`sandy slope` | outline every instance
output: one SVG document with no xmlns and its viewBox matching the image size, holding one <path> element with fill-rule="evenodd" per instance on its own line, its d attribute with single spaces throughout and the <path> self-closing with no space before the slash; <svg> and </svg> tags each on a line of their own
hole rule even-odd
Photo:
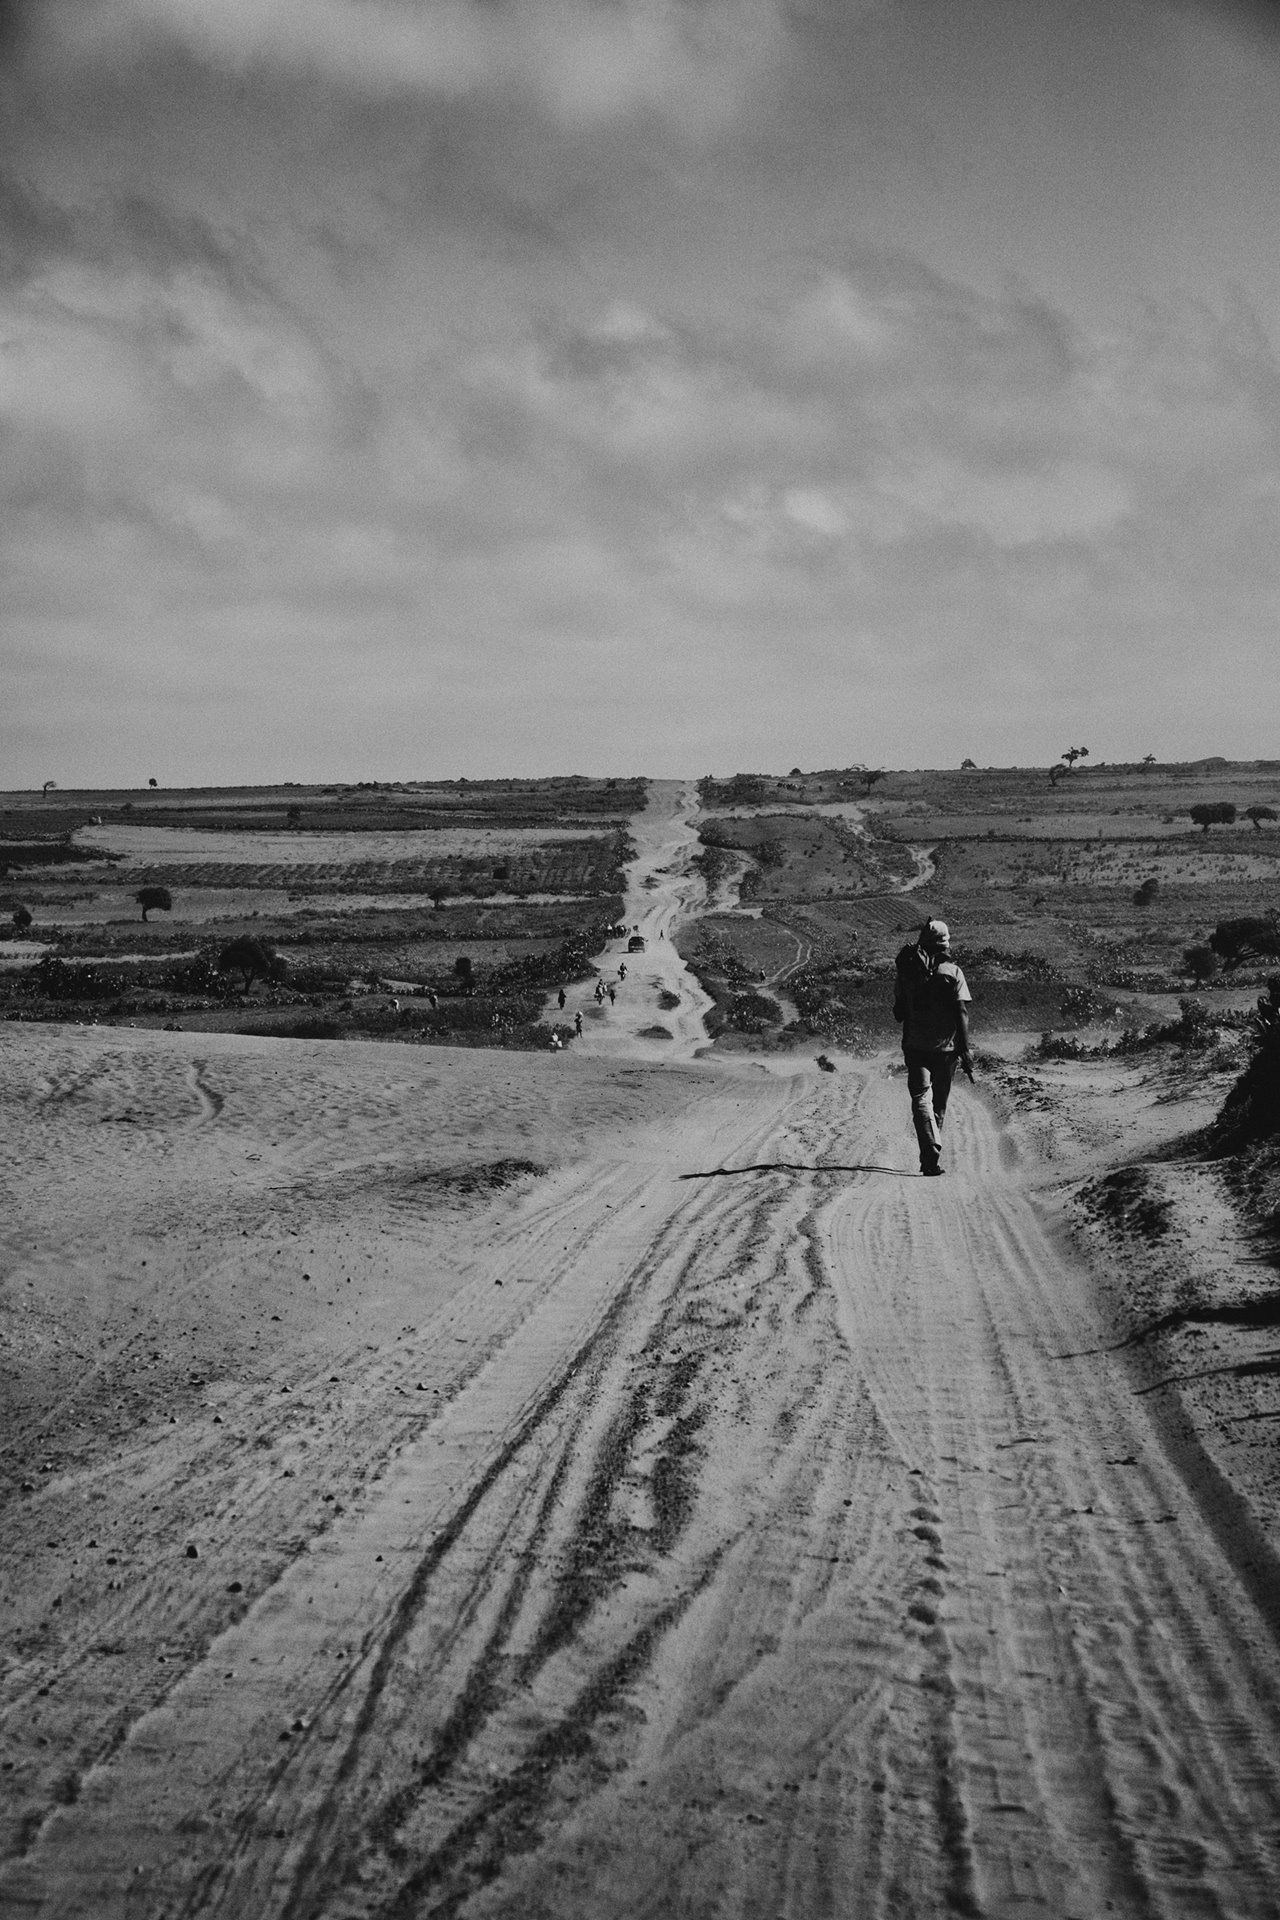
<svg viewBox="0 0 1280 1920">
<path fill-rule="evenodd" d="M 48 1916 L 667 1915 L 1272 1915 L 1280 1878 L 1280 1666 L 1271 1550 L 1217 1503 L 1211 1467 L 1109 1345 L 1092 1275 L 1052 1224 L 1051 1192 L 1114 1146 L 1115 1122 L 1066 1124 L 986 1091 L 957 1091 L 946 1181 L 914 1178 L 903 1082 L 888 1060 L 785 1075 L 737 1063 L 500 1055 L 200 1037 L 8 1029 L 0 1054 L 0 1143 L 6 1155 L 3 1595 L 10 1622 L 0 1704 L 0 1764 L 9 1764 L 0 1889 L 7 1910 Z M 1171 1124 L 1145 1094 L 1124 1111 L 1133 1138 Z M 685 795 L 668 797 L 668 858 L 678 871 Z"/>
</svg>

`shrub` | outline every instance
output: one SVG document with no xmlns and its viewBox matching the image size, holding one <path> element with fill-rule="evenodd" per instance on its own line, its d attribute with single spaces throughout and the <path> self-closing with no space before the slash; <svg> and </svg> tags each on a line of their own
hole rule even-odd
<svg viewBox="0 0 1280 1920">
<path fill-rule="evenodd" d="M 266 943 L 252 936 L 245 935 L 237 938 L 222 948 L 216 961 L 219 973 L 241 973 L 244 980 L 244 992 L 249 992 L 255 977 L 278 982 L 283 980 L 287 969 L 285 961 Z"/>
<path fill-rule="evenodd" d="M 1191 806 L 1188 810 L 1189 818 L 1207 833 L 1212 825 L 1219 824 L 1233 825 L 1237 817 L 1237 810 L 1234 804 L 1229 802 L 1217 802 L 1215 803 L 1201 803 Z"/>
<path fill-rule="evenodd" d="M 28 976 L 38 996 L 58 1001 L 101 1001 L 119 995 L 125 983 L 123 972 L 120 968 L 107 969 L 97 965 L 73 965 L 54 955 L 46 954 Z"/>
<path fill-rule="evenodd" d="M 1244 816 L 1250 820 L 1256 830 L 1261 830 L 1261 822 L 1265 820 L 1274 821 L 1278 818 L 1276 810 L 1266 805 L 1256 803 L 1250 805 L 1244 809 Z"/>
<path fill-rule="evenodd" d="M 1043 1060 L 1079 1060 L 1097 1056 L 1100 1050 L 1092 1048 L 1072 1035 L 1059 1035 L 1044 1031 L 1033 1049 L 1033 1057 Z"/>
<path fill-rule="evenodd" d="M 25 904 L 19 903 L 14 908 L 11 916 L 13 924 L 19 932 L 23 932 L 33 924 L 33 915 L 31 911 Z"/>
<path fill-rule="evenodd" d="M 1135 891 L 1133 895 L 1134 904 L 1145 908 L 1153 903 L 1159 890 L 1159 880 L 1153 876 L 1145 879 Z"/>
<path fill-rule="evenodd" d="M 741 1032 L 756 1033 L 769 1026 L 782 1024 L 782 1014 L 778 1003 L 770 997 L 754 992 L 736 994 L 731 1001 L 727 1013 L 728 1024 Z"/>
<path fill-rule="evenodd" d="M 1088 986 L 1069 986 L 1063 996 L 1061 1011 L 1063 1018 L 1077 1025 L 1084 1024 L 1107 1018 L 1116 1012 L 1115 1004 L 1101 997 Z"/>
<path fill-rule="evenodd" d="M 1208 945 L 1195 945 L 1184 950 L 1183 961 L 1186 972 L 1199 983 L 1207 982 L 1219 971 L 1220 962 L 1217 953 Z"/>
<path fill-rule="evenodd" d="M 1121 1055 L 1146 1051 L 1163 1044 L 1170 1044 L 1201 1051 L 1215 1043 L 1219 1025 L 1203 1004 L 1188 996 L 1179 999 L 1180 1016 L 1176 1021 L 1152 1023 L 1142 1029 L 1126 1029 L 1121 1035 L 1114 1050 Z"/>
</svg>

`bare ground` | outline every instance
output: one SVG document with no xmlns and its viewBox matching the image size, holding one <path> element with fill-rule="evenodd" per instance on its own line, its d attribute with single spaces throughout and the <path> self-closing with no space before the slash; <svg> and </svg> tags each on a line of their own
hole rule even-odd
<svg viewBox="0 0 1280 1920">
<path fill-rule="evenodd" d="M 1222 1383 L 1163 1381 L 1194 1321 L 1128 1339 L 1173 1306 L 1231 1298 L 1249 1249 L 1232 1243 L 1208 1173 L 1162 1174 L 1179 1227 L 1171 1242 L 1081 1206 L 1081 1191 L 1198 1114 L 1134 1070 L 1000 1068 L 954 1097 L 945 1181 L 916 1178 L 903 1083 L 889 1056 L 775 1073 L 748 1059 L 651 1065 L 619 1009 L 600 1019 L 598 1055 L 481 1055 L 146 1033 L 9 1030 L 1 1056 L 5 1378 L 0 1900 L 38 1916 L 368 1916 L 831 1915 L 1272 1916 L 1280 1873 L 1280 1594 L 1266 1464 L 1234 1452 L 1194 1394 Z M 671 859 L 682 887 L 685 795 L 670 794 Z M 1276 1396 L 1263 1372 L 1247 1376 L 1255 1433 Z"/>
</svg>

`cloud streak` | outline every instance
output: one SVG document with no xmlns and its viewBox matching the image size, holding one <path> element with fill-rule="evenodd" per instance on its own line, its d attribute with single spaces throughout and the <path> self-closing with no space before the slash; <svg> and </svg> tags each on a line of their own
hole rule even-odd
<svg viewBox="0 0 1280 1920">
<path fill-rule="evenodd" d="M 509 4 L 485 4 L 480 0 L 52 0 L 39 18 L 38 41 L 59 58 L 87 62 L 132 63 L 163 47 L 179 46 L 197 59 L 239 73 L 311 74 L 369 96 L 529 97 L 565 125 L 588 125 L 645 110 L 688 121 L 716 121 L 733 112 L 753 82 L 777 60 L 785 43 L 785 24 L 775 0 L 556 0 L 509 0 Z"/>
</svg>

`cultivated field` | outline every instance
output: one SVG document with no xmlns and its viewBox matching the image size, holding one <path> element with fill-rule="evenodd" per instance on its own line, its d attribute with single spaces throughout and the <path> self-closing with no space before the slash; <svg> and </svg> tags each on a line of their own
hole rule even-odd
<svg viewBox="0 0 1280 1920">
<path fill-rule="evenodd" d="M 767 994 L 779 941 L 763 934 L 756 913 L 801 945 L 808 962 L 786 976 L 808 1020 L 805 1035 L 878 1045 L 892 1034 L 890 973 L 894 952 L 927 914 L 942 915 L 989 1021 L 1006 1030 L 1079 1025 L 1087 1003 L 1071 987 L 1106 995 L 1122 1020 L 1152 1017 L 1151 996 L 1176 996 L 1197 986 L 1183 958 L 1223 920 L 1280 910 L 1280 823 L 1244 817 L 1250 804 L 1280 812 L 1280 761 L 1238 765 L 1211 761 L 1178 767 L 1078 767 L 1051 784 L 1044 769 L 890 772 L 868 788 L 851 772 L 703 784 L 700 830 L 715 859 L 732 849 L 738 902 L 752 910 L 686 929 L 685 950 L 732 1022 L 732 1000 L 764 974 Z M 1259 968 L 1247 968 L 1208 984 L 1209 1004 L 1241 1004 L 1240 987 L 1256 989 Z M 1240 814 L 1235 824 L 1197 828 L 1188 809 L 1206 802 L 1233 802 Z M 748 1011 L 745 1024 L 759 1037 L 759 1017 Z"/>
<path fill-rule="evenodd" d="M 66 794 L 0 796 L 0 914 L 14 941 L 0 944 L 0 1010 L 20 1019 L 86 1019 L 202 1031 L 232 1030 L 466 1038 L 521 1045 L 547 1043 L 537 1019 L 547 987 L 580 977 L 620 911 L 629 818 L 643 803 L 643 783 L 575 780 L 384 789 L 277 789 L 179 795 Z M 281 979 L 248 984 L 216 969 L 220 951 L 250 936 L 285 962 Z M 145 888 L 164 888 L 171 906 L 142 914 L 136 896 Z M 414 991 L 437 1004 L 403 1009 L 390 1002 Z M 23 909 L 31 923 L 19 929 L 11 917 Z"/>
</svg>

